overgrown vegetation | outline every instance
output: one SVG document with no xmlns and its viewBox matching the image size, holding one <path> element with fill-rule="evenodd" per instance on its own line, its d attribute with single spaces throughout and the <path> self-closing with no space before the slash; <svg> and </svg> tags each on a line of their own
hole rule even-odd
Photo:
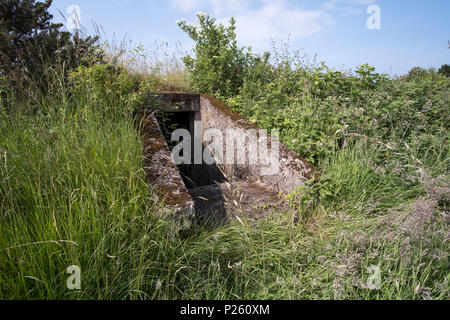
<svg viewBox="0 0 450 320">
<path fill-rule="evenodd" d="M 320 182 L 288 196 L 300 220 L 280 211 L 258 222 L 237 221 L 214 230 L 193 226 L 187 230 L 169 219 L 161 218 L 162 208 L 145 180 L 140 139 L 132 112 L 145 101 L 145 93 L 166 85 L 160 72 L 146 74 L 126 67 L 139 60 L 141 48 L 127 62 L 100 52 L 105 58 L 92 60 L 63 69 L 65 59 L 45 60 L 46 68 L 54 71 L 44 81 L 50 84 L 42 92 L 41 80 L 32 76 L 34 70 L 23 68 L 28 84 L 12 92 L 9 77 L 15 72 L 2 69 L 4 80 L 0 89 L 7 94 L 0 107 L 0 298 L 7 299 L 415 299 L 449 299 L 449 173 L 448 154 L 449 80 L 445 72 L 415 68 L 405 76 L 393 78 L 377 73 L 368 65 L 362 66 L 354 73 L 331 70 L 323 64 L 310 63 L 299 54 L 286 48 L 258 57 L 236 45 L 234 27 L 218 27 L 212 18 L 201 14 L 199 27 L 179 24 L 197 44 L 193 55 L 185 59 L 194 86 L 199 90 L 217 95 L 261 127 L 280 129 L 283 142 L 316 165 L 322 173 Z M 67 268 L 72 265 L 80 266 L 82 271 L 81 290 L 71 291 L 66 288 Z M 17 5 L 37 5 L 35 1 L 16 1 Z M 184 80 L 185 71 L 174 73 Z M 1 3 L 2 10 L 14 1 Z M 85 58 L 85 51 L 74 50 Z"/>
<path fill-rule="evenodd" d="M 81 65 L 86 66 L 103 60 L 102 52 L 98 46 L 98 37 L 81 37 L 78 31 L 74 34 L 62 30 L 62 24 L 51 23 L 52 15 L 47 11 L 53 0 L 42 2 L 31 0 L 4 0 L 0 6 L 0 76 L 4 80 L 1 89 L 2 104 L 6 107 L 15 99 L 16 105 L 26 103 L 33 99 L 38 103 L 46 95 L 57 86 L 55 74 L 60 73 L 66 75 L 73 69 Z"/>
</svg>

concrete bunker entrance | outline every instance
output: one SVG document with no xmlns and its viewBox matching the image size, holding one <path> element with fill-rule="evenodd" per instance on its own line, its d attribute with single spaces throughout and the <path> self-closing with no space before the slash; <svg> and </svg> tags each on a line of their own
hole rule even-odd
<svg viewBox="0 0 450 320">
<path fill-rule="evenodd" d="M 172 133 L 177 129 L 183 129 L 189 131 L 191 138 L 191 155 L 189 163 L 185 163 L 177 165 L 179 171 L 184 183 L 188 190 L 197 188 L 207 186 L 223 183 L 228 181 L 220 168 L 216 163 L 210 164 L 205 163 L 202 156 L 201 163 L 195 163 L 194 154 L 194 149 L 197 145 L 202 147 L 202 155 L 206 152 L 211 152 L 206 146 L 202 144 L 201 138 L 202 134 L 201 132 L 196 132 L 195 123 L 196 119 L 199 120 L 200 116 L 199 112 L 182 111 L 184 112 L 166 112 L 160 113 L 157 117 L 159 122 L 162 127 L 162 131 L 171 151 L 172 151 L 175 146 L 183 141 L 182 136 L 179 141 L 172 141 Z M 179 156 L 184 156 L 182 150 Z"/>
<path fill-rule="evenodd" d="M 203 154 L 210 152 L 200 140 L 207 131 L 211 129 L 227 132 L 223 137 L 223 150 L 225 154 L 237 147 L 236 141 L 228 143 L 228 131 L 249 134 L 253 131 L 260 130 L 257 126 L 233 111 L 220 101 L 208 95 L 177 93 L 157 93 L 151 95 L 150 104 L 144 111 L 147 115 L 145 122 L 146 136 L 144 149 L 147 175 L 150 181 L 155 184 L 168 203 L 178 210 L 187 212 L 207 221 L 221 223 L 236 215 L 244 214 L 250 217 L 258 218 L 281 208 L 287 209 L 287 203 L 282 195 L 294 191 L 315 176 L 315 168 L 281 143 L 276 153 L 267 153 L 269 164 L 278 163 L 277 170 L 271 175 L 262 174 L 263 164 L 255 164 L 234 162 L 225 156 L 221 165 L 205 163 Z M 188 131 L 191 139 L 191 155 L 189 163 L 175 164 L 172 160 L 172 151 L 182 141 L 172 141 L 172 133 L 177 129 L 184 129 Z M 195 163 L 195 148 L 202 148 L 201 162 Z M 245 147 L 245 157 L 248 158 L 252 149 Z M 242 135 L 232 135 L 233 139 L 240 139 Z M 266 146 L 272 148 L 272 143 Z"/>
</svg>

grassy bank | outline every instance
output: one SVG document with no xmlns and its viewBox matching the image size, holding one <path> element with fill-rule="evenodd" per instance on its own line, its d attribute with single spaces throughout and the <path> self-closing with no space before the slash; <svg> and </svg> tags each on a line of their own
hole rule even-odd
<svg viewBox="0 0 450 320">
<path fill-rule="evenodd" d="M 378 173 L 369 161 L 379 152 L 368 142 L 353 141 L 345 149 L 329 155 L 322 169 L 327 175 L 327 182 L 335 193 L 322 200 L 313 208 L 299 206 L 299 214 L 310 217 L 294 224 L 292 217 L 280 212 L 256 224 L 236 221 L 230 225 L 214 230 L 204 230 L 197 226 L 181 231 L 168 219 L 159 219 L 156 213 L 161 210 L 144 179 L 140 138 L 130 116 L 126 117 L 112 105 L 104 113 L 92 92 L 77 91 L 78 96 L 66 97 L 60 94 L 44 111 L 34 115 L 2 115 L 0 125 L 1 139 L 0 192 L 1 197 L 0 238 L 0 297 L 4 299 L 245 299 L 342 299 L 365 298 L 391 299 L 449 299 L 448 216 L 439 201 L 444 191 L 442 183 L 425 175 L 411 185 L 404 185 L 396 172 Z M 66 288 L 67 277 L 66 268 L 72 265 L 80 266 L 82 275 L 81 290 L 71 291 Z M 370 288 L 374 281 L 369 279 L 375 266 L 380 266 L 380 289 Z M 413 165 L 417 155 L 412 153 L 409 161 Z M 436 165 L 442 164 L 442 158 L 436 157 Z"/>
</svg>

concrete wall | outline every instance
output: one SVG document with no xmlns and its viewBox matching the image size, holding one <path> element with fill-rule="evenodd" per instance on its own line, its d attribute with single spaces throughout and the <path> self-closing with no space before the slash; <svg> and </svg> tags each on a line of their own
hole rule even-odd
<svg viewBox="0 0 450 320">
<path fill-rule="evenodd" d="M 156 118 L 153 113 L 149 113 L 145 111 L 138 113 L 137 117 L 139 129 L 143 139 L 144 167 L 149 184 L 156 188 L 157 192 L 164 202 L 178 211 L 182 211 L 191 214 L 194 212 L 194 204 L 176 166 L 173 162 L 171 152 L 161 131 Z"/>
<path fill-rule="evenodd" d="M 290 193 L 297 189 L 314 176 L 315 169 L 310 163 L 302 159 L 294 152 L 279 142 L 279 154 L 273 154 L 271 148 L 270 135 L 265 139 L 258 135 L 254 138 L 258 139 L 259 145 L 266 144 L 268 151 L 265 158 L 260 154 L 259 164 L 251 164 L 249 161 L 249 155 L 257 151 L 249 146 L 250 136 L 262 129 L 257 126 L 232 110 L 222 102 L 209 95 L 201 95 L 200 100 L 200 109 L 203 132 L 211 128 L 219 129 L 223 131 L 224 151 L 225 155 L 230 152 L 230 148 L 234 146 L 235 160 L 238 156 L 236 148 L 237 144 L 230 146 L 227 145 L 226 129 L 234 129 L 234 138 L 236 142 L 246 143 L 245 154 L 246 160 L 244 164 L 227 163 L 226 155 L 222 160 L 226 175 L 234 179 L 242 180 L 259 181 L 279 192 Z M 279 169 L 276 173 L 267 175 L 266 172 L 274 171 L 269 168 L 276 166 L 276 162 L 279 162 Z"/>
</svg>

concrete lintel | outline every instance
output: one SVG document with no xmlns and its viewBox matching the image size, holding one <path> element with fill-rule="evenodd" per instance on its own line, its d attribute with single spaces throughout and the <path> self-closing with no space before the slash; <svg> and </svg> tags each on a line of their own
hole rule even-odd
<svg viewBox="0 0 450 320">
<path fill-rule="evenodd" d="M 150 93 L 149 96 L 153 106 L 150 106 L 150 110 L 152 111 L 156 108 L 163 111 L 170 112 L 195 112 L 200 111 L 200 94 L 185 93 L 169 92 L 163 93 Z"/>
</svg>

